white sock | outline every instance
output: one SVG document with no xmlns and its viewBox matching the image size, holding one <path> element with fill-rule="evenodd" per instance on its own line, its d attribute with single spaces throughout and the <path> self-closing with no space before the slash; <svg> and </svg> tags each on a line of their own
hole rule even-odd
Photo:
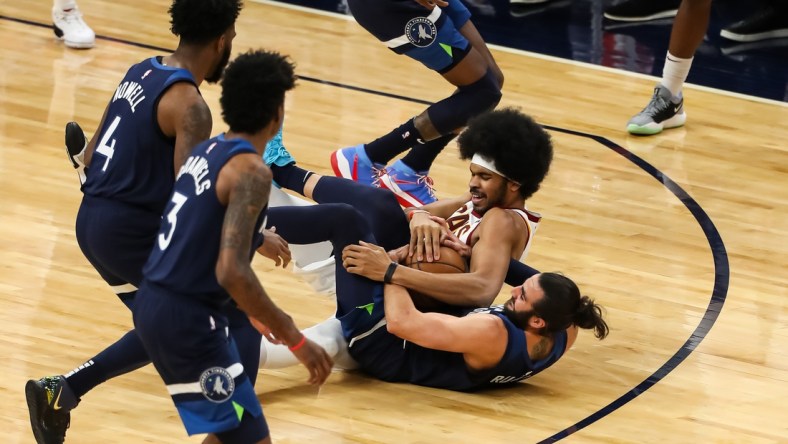
<svg viewBox="0 0 788 444">
<path fill-rule="evenodd" d="M 666 57 L 661 84 L 670 90 L 674 98 L 679 98 L 681 95 L 683 85 L 689 73 L 694 57 L 686 59 L 676 57 L 668 52 Z"/>
<path fill-rule="evenodd" d="M 316 325 L 301 331 L 306 337 L 324 348 L 328 354 L 333 358 L 340 352 L 340 348 L 347 348 L 347 344 L 342 336 L 342 331 L 340 323 L 337 319 L 333 317 Z M 298 365 L 300 362 L 290 350 L 284 345 L 276 345 L 268 342 L 264 337 L 261 344 L 260 361 L 260 369 L 278 369 Z"/>
<path fill-rule="evenodd" d="M 77 6 L 75 0 L 54 0 L 53 7 L 57 9 L 63 10 L 67 10 L 72 9 Z"/>
</svg>

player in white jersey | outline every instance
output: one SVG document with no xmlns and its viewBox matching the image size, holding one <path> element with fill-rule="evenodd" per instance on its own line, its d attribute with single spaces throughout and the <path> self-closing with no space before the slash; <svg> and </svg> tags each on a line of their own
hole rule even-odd
<svg viewBox="0 0 788 444">
<path fill-rule="evenodd" d="M 501 289 L 510 261 L 522 258 L 529 246 L 541 216 L 526 209 L 525 200 L 538 190 L 549 169 L 553 152 L 550 136 L 533 119 L 514 109 L 503 109 L 484 114 L 472 120 L 459 139 L 461 157 L 471 160 L 469 191 L 458 198 L 441 200 L 419 208 L 407 210 L 410 234 L 405 231 L 405 224 L 393 224 L 391 217 L 369 217 L 369 222 L 376 230 L 382 224 L 386 225 L 387 235 L 376 234 L 376 238 L 387 247 L 408 244 L 392 251 L 393 258 L 402 259 L 407 255 L 415 255 L 418 260 L 438 260 L 440 244 L 449 245 L 470 257 L 470 273 L 434 276 L 427 280 L 424 272 L 413 269 L 404 269 L 396 275 L 393 282 L 423 294 L 429 295 L 446 304 L 480 307 L 489 306 Z M 274 180 L 283 187 L 296 191 L 320 203 L 343 202 L 356 206 L 362 213 L 371 214 L 369 206 L 382 207 L 386 202 L 383 196 L 357 197 L 363 193 L 373 193 L 346 182 L 316 175 L 291 164 L 274 170 Z M 374 280 L 382 280 L 389 263 L 372 264 L 356 272 Z M 376 213 L 393 214 L 389 204 Z M 458 295 L 455 288 L 465 288 L 463 295 Z M 314 193 L 320 182 L 320 193 Z"/>
<path fill-rule="evenodd" d="M 511 260 L 525 258 L 541 216 L 528 210 L 524 201 L 538 190 L 549 169 L 553 152 L 550 136 L 529 117 L 514 109 L 504 109 L 485 114 L 474 119 L 460 136 L 458 142 L 462 159 L 470 159 L 470 177 L 468 194 L 452 199 L 443 199 L 419 208 L 406 210 L 410 223 L 411 236 L 409 245 L 393 252 L 393 256 L 401 259 L 407 255 L 415 255 L 417 259 L 438 260 L 440 244 L 451 246 L 470 258 L 469 273 L 434 275 L 427 279 L 421 271 L 405 267 L 393 276 L 392 282 L 452 305 L 484 307 L 490 305 L 500 291 Z M 370 262 L 360 275 L 380 281 L 389 263 L 380 263 L 371 252 L 366 259 Z M 465 289 L 459 295 L 457 288 Z"/>
<path fill-rule="evenodd" d="M 391 257 L 378 255 L 375 249 L 357 246 L 354 259 L 361 265 L 347 271 L 378 281 L 385 281 L 392 259 L 401 260 L 408 254 L 437 261 L 440 244 L 450 245 L 470 258 L 469 273 L 453 274 L 432 274 L 406 267 L 399 267 L 389 276 L 390 282 L 430 296 L 447 305 L 471 307 L 488 307 L 500 291 L 511 264 L 522 268 L 509 275 L 518 284 L 537 272 L 516 261 L 527 252 L 541 216 L 526 209 L 524 201 L 536 191 L 549 170 L 553 151 L 549 135 L 529 117 L 513 108 L 489 112 L 472 120 L 458 141 L 463 159 L 471 159 L 469 192 L 457 198 L 441 200 L 420 208 L 407 210 L 408 223 L 391 197 L 375 188 L 359 186 L 352 182 L 330 177 L 322 177 L 292 165 L 274 170 L 274 180 L 282 186 L 296 191 L 320 203 L 345 202 L 357 208 L 372 228 L 377 242 L 391 251 Z M 333 350 L 347 349 L 336 320 L 330 320 L 303 332 L 311 339 Z M 276 368 L 294 364 L 293 358 L 285 348 L 264 343 L 261 352 L 261 368 Z"/>
</svg>

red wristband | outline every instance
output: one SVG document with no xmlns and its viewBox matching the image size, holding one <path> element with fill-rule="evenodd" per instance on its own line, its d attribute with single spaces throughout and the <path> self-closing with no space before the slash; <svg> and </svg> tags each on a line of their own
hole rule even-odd
<svg viewBox="0 0 788 444">
<path fill-rule="evenodd" d="M 288 349 L 293 352 L 296 351 L 305 345 L 306 339 L 305 335 L 302 334 L 301 340 L 295 345 L 293 346 L 289 346 Z"/>
</svg>

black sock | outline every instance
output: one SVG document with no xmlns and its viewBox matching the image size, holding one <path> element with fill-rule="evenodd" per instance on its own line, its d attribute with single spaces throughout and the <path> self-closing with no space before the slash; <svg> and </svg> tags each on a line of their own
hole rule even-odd
<svg viewBox="0 0 788 444">
<path fill-rule="evenodd" d="M 273 174 L 273 179 L 279 186 L 296 192 L 302 195 L 304 194 L 304 187 L 306 180 L 314 173 L 299 167 L 294 163 L 284 166 L 271 165 L 271 169 Z"/>
<path fill-rule="evenodd" d="M 447 145 L 451 141 L 458 136 L 452 133 L 427 142 L 422 145 L 416 145 L 400 160 L 416 172 L 428 171 L 438 155 Z"/>
<path fill-rule="evenodd" d="M 416 144 L 422 144 L 421 135 L 415 126 L 413 119 L 409 119 L 406 123 L 395 129 L 389 133 L 365 145 L 365 151 L 370 160 L 375 163 L 386 164 L 392 159 Z"/>
<path fill-rule="evenodd" d="M 78 400 L 91 389 L 111 378 L 132 371 L 145 365 L 150 361 L 141 341 L 133 329 L 115 343 L 110 346 L 74 371 L 66 375 L 67 383 Z"/>
</svg>

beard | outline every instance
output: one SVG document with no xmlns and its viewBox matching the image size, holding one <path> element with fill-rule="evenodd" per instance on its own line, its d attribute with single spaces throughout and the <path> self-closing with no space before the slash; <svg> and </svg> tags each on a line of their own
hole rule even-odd
<svg viewBox="0 0 788 444">
<path fill-rule="evenodd" d="M 211 74 L 205 77 L 205 81 L 211 84 L 216 83 L 222 79 L 223 74 L 224 70 L 227 65 L 229 61 L 231 51 L 229 47 L 225 47 L 225 51 L 222 55 L 222 57 L 214 70 Z"/>
<path fill-rule="evenodd" d="M 474 205 L 474 211 L 483 214 L 488 210 L 494 207 L 500 206 L 503 202 L 506 189 L 506 181 L 497 187 L 486 192 L 477 186 L 470 189 L 471 194 L 480 194 L 484 202 L 480 205 Z"/>
<path fill-rule="evenodd" d="M 504 305 L 503 313 L 514 325 L 523 330 L 526 330 L 528 325 L 529 320 L 535 315 L 534 310 L 516 311 L 508 303 Z"/>
</svg>

